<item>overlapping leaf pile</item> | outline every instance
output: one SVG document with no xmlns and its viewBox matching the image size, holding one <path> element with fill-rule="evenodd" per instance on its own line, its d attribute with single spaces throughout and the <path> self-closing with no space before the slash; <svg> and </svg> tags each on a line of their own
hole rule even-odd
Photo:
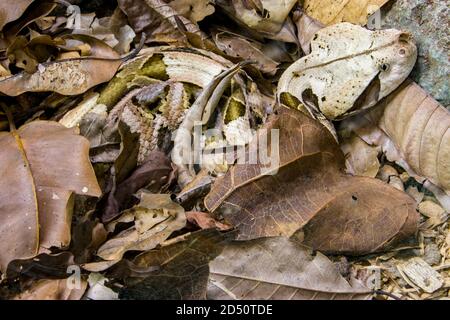
<svg viewBox="0 0 450 320">
<path fill-rule="evenodd" d="M 417 45 L 407 30 L 369 30 L 365 25 L 388 1 L 327 1 L 217 0 L 19 1 L 5 0 L 0 17 L 0 173 L 0 244 L 1 298 L 14 299 L 364 299 L 401 296 L 416 299 L 448 297 L 450 250 L 448 215 L 450 208 L 450 113 L 408 77 L 416 62 Z M 381 288 L 370 287 L 371 272 L 378 268 L 384 277 Z"/>
</svg>

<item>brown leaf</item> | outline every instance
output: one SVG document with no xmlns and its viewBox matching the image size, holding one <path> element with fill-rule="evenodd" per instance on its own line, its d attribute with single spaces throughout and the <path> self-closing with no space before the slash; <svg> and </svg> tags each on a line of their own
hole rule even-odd
<svg viewBox="0 0 450 320">
<path fill-rule="evenodd" d="M 178 13 L 184 16 L 194 22 L 202 21 L 205 17 L 214 13 L 215 9 L 213 5 L 213 1 L 209 0 L 173 0 L 169 2 L 169 3 L 172 8 Z"/>
<path fill-rule="evenodd" d="M 186 212 L 186 217 L 188 222 L 192 223 L 198 226 L 202 229 L 205 229 L 216 228 L 221 231 L 226 231 L 232 229 L 232 227 L 228 225 L 222 223 L 216 220 L 207 213 L 203 212 L 190 211 L 192 212 Z"/>
<path fill-rule="evenodd" d="M 152 272 L 145 277 L 127 279 L 125 287 L 120 291 L 120 299 L 135 299 L 146 300 L 165 299 L 169 300 L 182 299 L 191 300 L 206 299 L 206 292 L 209 274 L 209 261 L 219 255 L 224 245 L 232 239 L 234 233 L 227 233 L 225 234 L 213 229 L 203 230 L 188 235 L 184 241 L 179 242 L 164 247 L 159 250 L 153 250 L 144 253 L 135 258 L 134 262 L 137 267 L 148 269 L 157 266 L 157 270 Z"/>
<path fill-rule="evenodd" d="M 114 75 L 121 64 L 122 60 L 118 53 L 98 39 L 84 35 L 71 35 L 66 39 L 81 41 L 89 45 L 91 54 L 89 57 L 84 57 L 50 62 L 39 65 L 38 70 L 31 74 L 25 72 L 0 80 L 0 92 L 10 96 L 17 96 L 25 92 L 40 92 L 51 91 L 59 93 L 63 95 L 77 95 L 83 93 L 92 87 L 99 84 L 110 80 Z"/>
<path fill-rule="evenodd" d="M 369 145 L 356 135 L 352 135 L 352 136 L 348 138 L 343 140 L 341 144 L 341 148 L 345 155 L 346 159 L 346 172 L 353 175 L 363 176 L 375 178 L 377 174 L 380 167 L 380 163 L 378 159 L 378 155 L 380 151 L 379 147 Z"/>
<path fill-rule="evenodd" d="M 125 223 L 134 222 L 134 226 L 120 233 L 102 245 L 96 254 L 105 260 L 117 260 L 121 259 L 124 253 L 129 250 L 140 251 L 145 251 L 153 249 L 164 241 L 174 232 L 184 227 L 186 223 L 186 218 L 184 210 L 181 206 L 173 202 L 168 194 L 151 194 L 143 191 L 140 195 L 140 203 L 129 210 L 123 212 L 119 218 L 111 222 L 106 226 L 107 230 L 114 231 L 118 223 L 124 222 Z"/>
<path fill-rule="evenodd" d="M 27 8 L 34 0 L 2 0 L 2 7 L 0 17 L 0 32 L 6 24 L 13 21 L 17 19 L 24 13 Z"/>
<path fill-rule="evenodd" d="M 304 0 L 303 7 L 307 14 L 327 25 L 335 24 L 341 22 L 349 22 L 362 25 L 367 24 L 368 17 L 382 7 L 389 0 L 339 0 L 335 1 L 321 0 Z"/>
<path fill-rule="evenodd" d="M 126 179 L 122 182 L 109 194 L 106 206 L 102 217 L 103 221 L 108 221 L 115 218 L 121 211 L 125 209 L 127 204 L 129 204 L 133 194 L 137 192 L 140 189 L 145 187 L 153 192 L 161 192 L 173 180 L 174 170 L 169 159 L 164 153 L 154 150 L 156 151 L 151 152 L 145 163 L 134 170 L 134 172 Z"/>
<path fill-rule="evenodd" d="M 41 249 L 53 247 L 65 247 L 70 243 L 71 203 L 71 197 L 72 193 L 94 196 L 100 196 L 101 192 L 88 157 L 89 145 L 86 139 L 78 135 L 76 129 L 69 129 L 55 122 L 39 121 L 34 121 L 10 133 L 0 132 L 0 162 L 1 166 L 0 197 L 0 218 L 1 222 L 0 243 L 1 248 L 0 261 L 1 270 L 5 270 L 10 260 L 34 257 Z"/>
<path fill-rule="evenodd" d="M 80 281 L 81 287 L 79 288 L 73 288 L 68 285 L 68 279 L 61 279 L 59 280 L 41 280 L 34 283 L 31 288 L 22 293 L 18 295 L 13 299 L 18 300 L 80 300 L 82 297 L 87 287 L 87 281 L 83 280 Z"/>
<path fill-rule="evenodd" d="M 209 195 L 205 199 L 205 205 L 209 211 L 215 211 L 219 208 L 226 220 L 240 230 L 239 239 L 250 239 L 269 236 L 292 236 L 304 226 L 308 227 L 305 241 L 311 246 L 324 252 L 334 252 L 354 254 L 361 254 L 381 250 L 408 236 L 414 235 L 417 229 L 418 215 L 415 209 L 415 201 L 407 195 L 378 180 L 364 177 L 352 177 L 343 174 L 344 157 L 331 134 L 321 125 L 298 111 L 280 108 L 279 115 L 270 120 L 265 127 L 270 132 L 264 141 L 265 131 L 260 131 L 257 138 L 251 142 L 244 159 L 238 159 L 237 164 L 224 176 L 216 180 Z M 262 164 L 263 159 L 255 152 L 258 140 L 269 142 L 266 150 L 273 150 L 268 156 L 272 161 L 271 166 Z M 279 142 L 271 139 L 275 129 L 279 132 Z M 279 143 L 279 158 L 277 163 L 275 147 Z M 258 164 L 249 164 L 248 159 L 258 159 Z"/>
<path fill-rule="evenodd" d="M 259 299 L 268 300 L 319 300 L 344 299 L 365 300 L 371 298 L 371 290 L 354 279 L 350 283 L 341 276 L 333 263 L 325 256 L 319 252 L 315 253 L 294 241 L 281 237 L 261 239 L 243 242 L 235 242 L 226 246 L 222 253 L 210 263 L 211 273 L 208 291 L 208 298 L 216 300 L 228 299 L 247 300 Z"/>
</svg>

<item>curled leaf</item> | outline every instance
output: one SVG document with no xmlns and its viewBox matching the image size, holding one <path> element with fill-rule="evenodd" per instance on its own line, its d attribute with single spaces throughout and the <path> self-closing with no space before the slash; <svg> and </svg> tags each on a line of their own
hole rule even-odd
<svg viewBox="0 0 450 320">
<path fill-rule="evenodd" d="M 88 157 L 89 144 L 86 139 L 78 135 L 76 129 L 69 129 L 55 122 L 34 121 L 10 133 L 0 132 L 0 162 L 1 166 L 0 195 L 0 218 L 1 222 L 0 243 L 0 263 L 1 271 L 5 270 L 10 261 L 16 259 L 24 259 L 34 257 L 42 249 L 54 247 L 65 247 L 70 243 L 71 209 L 73 204 L 70 200 L 73 192 L 84 195 L 100 196 L 101 192 Z"/>
</svg>

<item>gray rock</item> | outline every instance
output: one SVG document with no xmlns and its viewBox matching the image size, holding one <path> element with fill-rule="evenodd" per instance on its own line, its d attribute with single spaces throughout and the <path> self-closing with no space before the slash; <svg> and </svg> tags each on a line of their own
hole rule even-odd
<svg viewBox="0 0 450 320">
<path fill-rule="evenodd" d="M 382 29 L 390 27 L 408 31 L 413 35 L 418 45 L 419 51 L 419 57 L 416 66 L 410 77 L 415 81 L 443 105 L 450 109 L 449 81 L 450 69 L 450 64 L 448 56 L 450 39 L 449 32 L 449 0 L 397 0 L 390 3 L 383 8 L 382 21 Z"/>
</svg>

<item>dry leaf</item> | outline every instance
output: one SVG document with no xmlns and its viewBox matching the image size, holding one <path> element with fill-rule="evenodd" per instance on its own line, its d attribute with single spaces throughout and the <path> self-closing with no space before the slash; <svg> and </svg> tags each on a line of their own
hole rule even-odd
<svg viewBox="0 0 450 320">
<path fill-rule="evenodd" d="M 265 129 L 251 142 L 244 158 L 238 158 L 237 163 L 225 176 L 217 179 L 210 193 L 205 199 L 205 206 L 210 212 L 219 209 L 226 221 L 239 229 L 239 239 L 250 239 L 269 236 L 302 236 L 297 231 L 303 227 L 305 243 L 324 252 L 360 254 L 382 250 L 400 240 L 415 234 L 417 230 L 418 215 L 415 209 L 415 201 L 406 194 L 395 189 L 376 179 L 346 176 L 341 171 L 344 166 L 344 157 L 330 133 L 317 122 L 297 111 L 280 107 L 279 114 L 266 124 Z M 273 164 L 262 164 L 255 147 L 260 139 L 265 137 L 268 130 L 268 137 L 261 141 L 268 141 L 267 151 Z M 276 149 L 272 149 L 277 140 L 272 141 L 273 130 L 279 130 L 279 161 L 276 163 Z M 247 159 L 258 159 L 258 164 L 249 164 Z"/>
<path fill-rule="evenodd" d="M 192 212 L 187 212 L 186 215 L 187 221 L 196 225 L 202 229 L 205 229 L 216 228 L 221 231 L 226 231 L 232 229 L 232 227 L 216 220 L 207 213 L 203 212 L 202 212 L 190 211 Z"/>
<path fill-rule="evenodd" d="M 34 0 L 2 0 L 2 7 L 0 10 L 0 32 L 6 24 L 15 20 L 19 18 L 25 11 L 30 4 L 34 2 Z"/>
<path fill-rule="evenodd" d="M 295 0 L 287 0 L 283 1 L 275 0 L 260 0 L 256 1 L 236 0 L 228 1 L 220 0 L 216 2 L 234 16 L 238 21 L 242 22 L 249 27 L 258 31 L 272 36 L 278 34 L 283 28 L 291 10 L 297 1 Z"/>
<path fill-rule="evenodd" d="M 169 2 L 169 3 L 172 8 L 179 14 L 184 16 L 194 22 L 198 22 L 202 20 L 207 16 L 211 15 L 215 12 L 215 8 L 213 4 L 212 5 L 213 1 L 209 0 L 173 0 Z"/>
<path fill-rule="evenodd" d="M 343 23 L 324 28 L 317 32 L 311 43 L 311 54 L 302 58 L 293 64 L 283 73 L 278 84 L 278 97 L 286 92 L 298 99 L 314 114 L 320 113 L 330 120 L 340 119 L 365 109 L 372 107 L 380 100 L 396 89 L 406 78 L 414 66 L 417 56 L 417 50 L 409 34 L 394 29 L 371 31 L 361 27 L 347 23 Z"/>
<path fill-rule="evenodd" d="M 78 135 L 76 129 L 69 129 L 55 122 L 34 121 L 10 133 L 0 131 L 0 160 L 2 171 L 0 185 L 0 215 L 1 223 L 0 242 L 1 248 L 0 260 L 1 270 L 4 271 L 11 260 L 29 258 L 35 256 L 41 249 L 53 247 L 66 247 L 70 241 L 71 209 L 71 196 L 73 192 L 84 195 L 100 196 L 101 192 L 88 157 L 89 144 L 86 139 Z"/>
<path fill-rule="evenodd" d="M 66 95 L 77 95 L 83 93 L 92 87 L 99 84 L 110 80 L 114 75 L 119 67 L 123 62 L 118 53 L 102 42 L 94 38 L 84 35 L 70 35 L 70 39 L 77 41 L 82 41 L 90 45 L 91 56 L 51 62 L 40 64 L 37 71 L 31 74 L 25 72 L 0 80 L 0 92 L 10 96 L 17 96 L 25 92 L 40 92 L 51 91 Z"/>
<path fill-rule="evenodd" d="M 310 45 L 313 38 L 316 33 L 321 29 L 325 27 L 325 25 L 314 19 L 305 14 L 302 10 L 297 9 L 293 13 L 293 21 L 297 28 L 298 32 L 297 36 L 301 47 L 303 51 L 306 55 L 310 54 L 311 50 L 311 46 Z"/>
<path fill-rule="evenodd" d="M 114 231 L 117 224 L 123 222 L 125 223 L 134 222 L 134 226 L 121 232 L 116 236 L 109 240 L 99 248 L 97 255 L 106 260 L 117 260 L 121 259 L 124 253 L 129 250 L 142 251 L 151 250 L 164 241 L 174 232 L 184 227 L 186 223 L 186 217 L 183 208 L 171 200 L 170 195 L 166 194 L 153 194 L 142 192 L 140 195 L 140 203 L 131 209 L 127 210 L 116 220 L 109 223 L 106 227 L 109 231 Z"/>
<path fill-rule="evenodd" d="M 349 22 L 362 25 L 367 24 L 368 18 L 370 16 L 382 7 L 389 0 L 335 0 L 331 1 L 327 0 L 303 0 L 303 8 L 308 15 L 322 22 L 323 24 L 328 25 L 344 22 Z"/>
<path fill-rule="evenodd" d="M 13 298 L 16 300 L 80 300 L 82 297 L 87 287 L 87 283 L 84 279 L 80 281 L 81 288 L 75 288 L 67 284 L 71 280 L 66 279 L 62 279 L 58 280 L 40 280 L 34 283 L 31 288 Z"/>
<path fill-rule="evenodd" d="M 418 257 L 415 257 L 405 262 L 397 265 L 398 270 L 401 272 L 402 276 L 406 276 L 409 280 L 426 292 L 428 293 L 432 293 L 441 288 L 444 284 L 444 282 L 441 275 L 436 271 L 422 259 Z"/>
<path fill-rule="evenodd" d="M 208 294 L 208 299 L 245 300 L 259 299 L 268 300 L 322 300 L 326 299 L 364 300 L 372 298 L 371 290 L 353 278 L 351 284 L 341 276 L 333 263 L 325 256 L 319 252 L 315 253 L 311 250 L 287 238 L 275 237 L 276 238 L 260 239 L 243 242 L 235 242 L 226 246 L 221 254 L 210 263 L 211 273 Z"/>
<path fill-rule="evenodd" d="M 120 299 L 158 300 L 157 299 L 177 300 L 181 299 L 190 300 L 206 299 L 206 292 L 209 274 L 209 261 L 215 258 L 222 250 L 224 245 L 228 243 L 233 238 L 233 233 L 221 233 L 214 229 L 197 231 L 187 235 L 184 240 L 161 248 L 160 250 L 153 250 L 143 253 L 135 258 L 134 262 L 138 268 L 142 268 L 146 270 L 157 267 L 157 271 L 147 272 L 147 276 L 140 274 L 138 278 L 134 279 L 128 279 L 126 287 L 121 290 Z"/>
</svg>

